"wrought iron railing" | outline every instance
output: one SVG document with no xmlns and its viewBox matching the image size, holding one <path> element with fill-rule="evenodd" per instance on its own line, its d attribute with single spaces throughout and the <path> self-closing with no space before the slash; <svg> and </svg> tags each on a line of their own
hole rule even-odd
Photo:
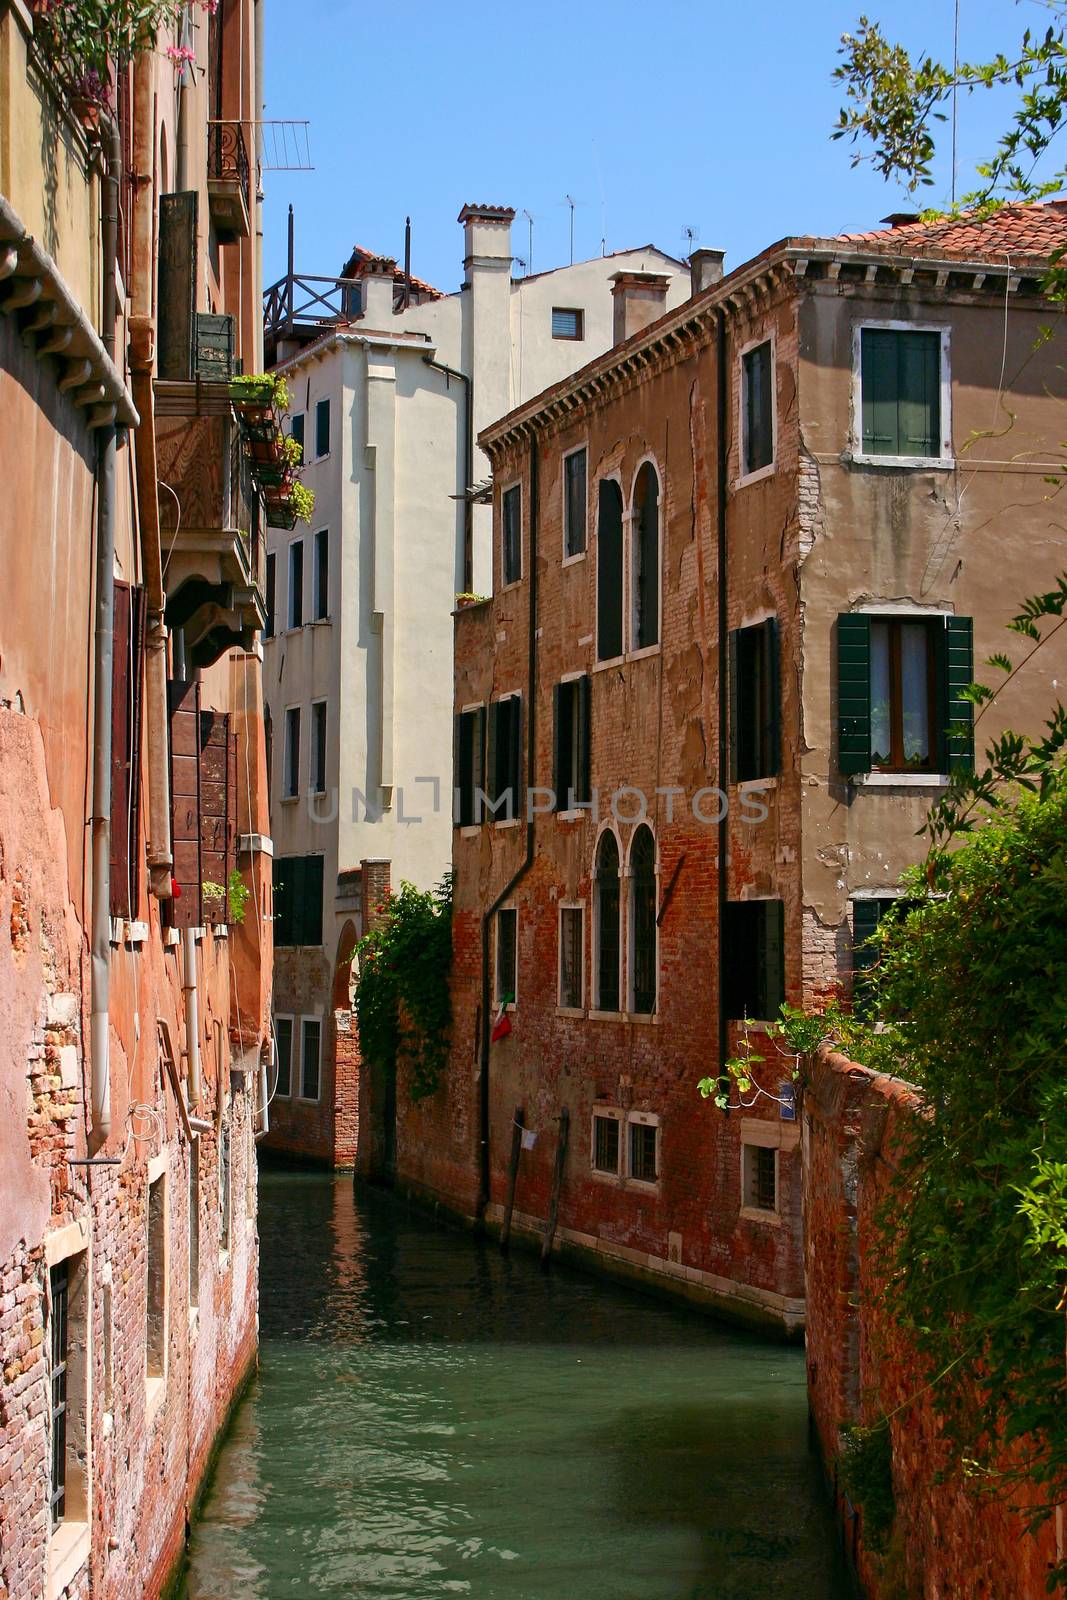
<svg viewBox="0 0 1067 1600">
<path fill-rule="evenodd" d="M 242 126 L 240 122 L 214 121 L 209 124 L 208 157 L 208 178 L 236 180 L 240 183 L 249 211 L 252 203 L 251 186 L 251 168 Z"/>
</svg>

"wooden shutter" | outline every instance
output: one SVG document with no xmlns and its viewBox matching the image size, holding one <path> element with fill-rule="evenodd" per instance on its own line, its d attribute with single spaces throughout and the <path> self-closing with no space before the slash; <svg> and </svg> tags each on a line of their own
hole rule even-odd
<svg viewBox="0 0 1067 1600">
<path fill-rule="evenodd" d="M 870 983 L 867 976 L 877 957 L 877 952 L 869 942 L 880 922 L 885 903 L 876 899 L 862 899 L 853 901 L 853 925 L 852 958 L 853 986 L 852 997 L 854 1010 L 862 1016 L 870 1010 Z"/>
<path fill-rule="evenodd" d="M 757 1009 L 761 1020 L 777 1019 L 780 1008 L 785 998 L 784 957 L 784 904 L 780 899 L 755 902 L 761 909 L 762 925 L 758 951 L 759 973 L 759 999 Z"/>
<path fill-rule="evenodd" d="M 838 709 L 838 769 L 845 774 L 869 772 L 871 765 L 870 670 L 870 617 L 863 613 L 848 612 L 839 615 L 837 625 Z"/>
<path fill-rule="evenodd" d="M 570 684 L 556 683 L 553 688 L 553 774 L 554 810 L 563 811 L 567 806 L 567 798 L 565 788 L 568 781 L 565 769 L 567 765 L 564 756 L 563 736 L 564 704 L 566 698 L 569 702 Z"/>
<path fill-rule="evenodd" d="M 200 811 L 200 683 L 174 680 L 169 685 L 171 794 L 172 806 L 172 839 L 174 862 L 173 876 L 180 892 L 170 903 L 170 923 L 177 927 L 198 927 L 202 920 L 201 886 L 202 882 Z"/>
<path fill-rule="evenodd" d="M 898 432 L 897 403 L 897 357 L 896 334 L 889 330 L 863 328 L 861 334 L 862 447 L 864 454 L 897 455 L 901 453 Z"/>
<path fill-rule="evenodd" d="M 597 659 L 602 660 L 613 659 L 623 653 L 623 542 L 621 490 L 615 480 L 603 480 L 599 487 L 597 547 Z"/>
<path fill-rule="evenodd" d="M 230 761 L 231 731 L 229 714 L 209 710 L 200 712 L 200 820 L 202 880 L 227 886 L 232 829 L 230 811 L 235 796 L 230 793 Z M 226 920 L 228 895 L 224 894 L 222 903 L 215 901 L 209 903 L 212 920 Z"/>
<path fill-rule="evenodd" d="M 937 458 L 940 454 L 940 335 L 935 332 L 902 332 L 897 335 L 898 365 L 898 403 L 897 412 L 898 454 Z"/>
<path fill-rule="evenodd" d="M 578 737 L 577 741 L 579 770 L 576 781 L 576 800 L 582 804 L 592 804 L 591 757 L 591 677 L 587 673 L 578 681 L 577 690 Z"/>
<path fill-rule="evenodd" d="M 485 709 L 481 707 L 475 710 L 462 713 L 456 720 L 456 753 L 459 794 L 459 826 L 469 826 L 479 820 L 475 811 L 475 793 L 478 788 L 484 788 L 483 754 L 484 744 Z"/>
<path fill-rule="evenodd" d="M 735 783 L 739 782 L 740 755 L 740 629 L 734 629 L 728 635 L 729 750 L 730 782 Z"/>
<path fill-rule="evenodd" d="M 474 797 L 479 789 L 485 791 L 486 781 L 486 708 L 480 705 L 473 714 L 474 730 L 472 744 L 472 822 L 483 820 L 474 810 Z"/>
<path fill-rule="evenodd" d="M 777 617 L 770 617 L 763 623 L 761 644 L 763 660 L 760 744 L 760 777 L 771 777 L 779 774 L 781 757 L 780 753 L 781 697 L 779 631 Z"/>
<path fill-rule="evenodd" d="M 973 705 L 962 693 L 974 678 L 973 655 L 973 620 L 968 617 L 950 616 L 945 618 L 944 630 L 938 641 L 937 661 L 938 675 L 938 701 L 941 715 L 940 744 L 942 770 L 948 772 L 971 769 L 974 763 Z"/>
<path fill-rule="evenodd" d="M 508 817 L 513 818 L 520 816 L 523 811 L 521 800 L 522 768 L 522 752 L 521 748 L 523 717 L 523 704 L 521 695 L 513 695 L 507 701 L 509 730 L 507 784 L 511 791 L 511 801 L 508 811 Z"/>
<path fill-rule="evenodd" d="M 485 790 L 489 807 L 495 806 L 500 790 L 499 759 L 501 700 L 490 702 L 488 709 L 486 766 L 486 779 Z M 489 810 L 488 815 L 484 820 L 493 820 L 495 813 Z"/>
<path fill-rule="evenodd" d="M 162 195 L 159 202 L 158 321 L 157 357 L 160 379 L 190 381 L 193 375 L 197 277 L 198 198 L 196 190 Z"/>
</svg>

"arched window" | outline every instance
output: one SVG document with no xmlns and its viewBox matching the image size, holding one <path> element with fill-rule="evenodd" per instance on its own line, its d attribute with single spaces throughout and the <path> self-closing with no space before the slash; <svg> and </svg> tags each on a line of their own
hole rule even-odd
<svg viewBox="0 0 1067 1600">
<path fill-rule="evenodd" d="M 619 1011 L 620 903 L 620 861 L 618 843 L 609 828 L 602 836 L 597 851 L 595 877 L 595 894 L 597 953 L 597 979 L 596 1008 L 602 1011 Z"/>
<path fill-rule="evenodd" d="M 657 953 L 655 844 L 652 831 L 642 824 L 633 835 L 630 852 L 630 943 L 631 1004 L 634 1013 L 651 1014 L 655 1008 L 657 982 Z"/>
<path fill-rule="evenodd" d="M 597 660 L 611 660 L 623 654 L 623 505 L 621 488 L 614 479 L 600 480 L 598 496 L 597 551 Z"/>
<path fill-rule="evenodd" d="M 633 648 L 640 649 L 659 643 L 659 487 L 655 467 L 647 461 L 639 470 L 634 493 L 632 533 L 634 586 L 633 591 Z"/>
</svg>

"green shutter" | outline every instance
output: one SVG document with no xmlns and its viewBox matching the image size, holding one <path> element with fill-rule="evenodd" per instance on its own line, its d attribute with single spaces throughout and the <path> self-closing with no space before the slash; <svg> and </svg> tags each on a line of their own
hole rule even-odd
<svg viewBox="0 0 1067 1600">
<path fill-rule="evenodd" d="M 553 790 L 555 798 L 554 807 L 556 811 L 566 810 L 567 800 L 563 791 L 565 780 L 562 746 L 562 707 L 565 685 L 557 682 L 553 688 Z"/>
<path fill-rule="evenodd" d="M 486 783 L 486 708 L 480 705 L 474 714 L 473 758 L 472 771 L 472 823 L 482 819 L 474 811 L 474 798 L 478 790 L 484 790 Z"/>
<path fill-rule="evenodd" d="M 761 778 L 779 775 L 781 761 L 781 742 L 780 737 L 781 707 L 780 660 L 778 619 L 772 616 L 763 623 L 763 694 L 761 740 Z"/>
<path fill-rule="evenodd" d="M 740 671 L 739 656 L 740 637 L 741 629 L 730 630 L 728 637 L 729 749 L 729 770 L 730 782 L 734 783 L 738 782 L 739 764 Z"/>
<path fill-rule="evenodd" d="M 970 617 L 950 616 L 945 619 L 943 635 L 939 641 L 938 660 L 939 698 L 942 720 L 940 735 L 942 770 L 949 773 L 972 768 L 974 763 L 973 705 L 962 693 L 973 681 L 973 623 Z"/>
<path fill-rule="evenodd" d="M 290 946 L 293 942 L 291 920 L 293 900 L 291 889 L 292 875 L 291 870 L 293 863 L 291 858 L 275 858 L 273 864 L 273 875 L 274 943 L 276 947 Z"/>
<path fill-rule="evenodd" d="M 870 682 L 870 618 L 867 614 L 850 612 L 839 615 L 837 625 L 838 735 L 838 767 L 843 774 L 869 772 L 871 764 Z"/>
<path fill-rule="evenodd" d="M 940 455 L 940 335 L 935 332 L 902 332 L 896 336 L 898 344 L 898 454 L 907 456 L 936 457 Z"/>
<path fill-rule="evenodd" d="M 510 698 L 509 707 L 509 738 L 508 749 L 509 759 L 507 783 L 512 792 L 512 798 L 508 813 L 509 817 L 514 818 L 523 814 L 521 790 L 522 780 L 522 696 L 517 694 Z"/>
<path fill-rule="evenodd" d="M 591 677 L 587 673 L 578 682 L 578 714 L 579 718 L 578 749 L 579 767 L 576 798 L 580 803 L 591 804 L 592 798 L 591 767 Z"/>
<path fill-rule="evenodd" d="M 485 791 L 487 799 L 484 816 L 481 820 L 493 820 L 495 813 L 490 809 L 496 802 L 500 787 L 498 769 L 498 752 L 500 728 L 500 712 L 501 702 L 497 700 L 490 703 L 488 710 L 488 723 Z"/>
<path fill-rule="evenodd" d="M 867 1015 L 871 1008 L 870 983 L 866 976 L 877 959 L 878 951 L 870 942 L 878 927 L 885 907 L 885 901 L 877 899 L 861 899 L 853 901 L 853 937 L 852 941 L 853 1007 L 858 1015 Z"/>
<path fill-rule="evenodd" d="M 324 856 L 304 857 L 303 910 L 303 936 L 301 942 L 306 945 L 315 946 L 322 944 L 324 868 Z"/>
<path fill-rule="evenodd" d="M 473 754 L 471 748 L 471 734 L 474 720 L 469 713 L 461 713 L 454 720 L 454 743 L 455 785 L 459 792 L 458 801 L 458 813 L 455 819 L 459 826 L 469 825 L 473 815 Z"/>
<path fill-rule="evenodd" d="M 886 330 L 863 328 L 861 335 L 862 447 L 865 454 L 896 455 L 900 454 L 897 426 L 897 350 L 895 333 Z"/>
</svg>

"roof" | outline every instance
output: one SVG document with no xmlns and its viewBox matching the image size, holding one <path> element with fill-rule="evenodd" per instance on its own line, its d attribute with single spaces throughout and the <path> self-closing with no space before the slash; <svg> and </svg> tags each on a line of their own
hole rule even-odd
<svg viewBox="0 0 1067 1600">
<path fill-rule="evenodd" d="M 926 222 L 921 220 L 905 222 L 886 229 L 837 235 L 840 242 L 862 247 L 872 247 L 895 254 L 975 257 L 989 255 L 1047 256 L 1067 244 L 1067 199 L 1042 203 L 1005 205 L 987 214 L 972 212 Z"/>
<path fill-rule="evenodd" d="M 570 263 L 562 263 L 555 267 L 543 269 L 535 273 L 524 273 L 520 278 L 513 278 L 514 283 L 524 283 L 559 272 L 567 271 L 572 266 L 583 266 L 599 260 L 610 260 L 624 256 L 643 255 L 651 253 L 671 263 L 679 269 L 686 270 L 687 264 L 654 244 L 650 243 L 644 246 L 632 246 L 605 253 L 601 255 Z"/>
<path fill-rule="evenodd" d="M 386 259 L 367 249 L 355 244 L 340 274 L 341 278 L 357 278 L 370 263 Z M 443 298 L 443 292 L 412 274 L 411 279 L 412 288 L 422 296 L 431 299 Z M 394 272 L 394 284 L 399 288 L 404 287 L 406 281 L 403 269 L 397 265 Z"/>
</svg>

